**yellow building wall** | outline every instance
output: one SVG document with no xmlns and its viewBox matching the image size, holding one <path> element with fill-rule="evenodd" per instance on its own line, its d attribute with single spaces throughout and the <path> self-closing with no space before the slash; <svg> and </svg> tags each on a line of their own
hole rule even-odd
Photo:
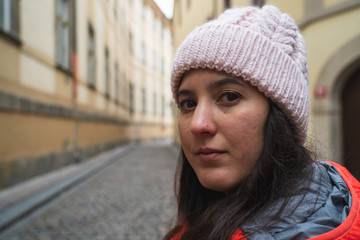
<svg viewBox="0 0 360 240">
<path fill-rule="evenodd" d="M 310 85 L 312 90 L 316 82 L 314 80 L 318 79 L 322 69 L 325 64 L 332 55 L 346 43 L 360 34 L 360 28 L 356 26 L 360 21 L 360 8 L 356 8 L 356 9 L 335 15 L 324 20 L 321 20 L 314 23 L 305 28 L 302 32 L 306 42 L 308 52 L 308 64 L 310 75 Z"/>
<path fill-rule="evenodd" d="M 78 146 L 81 148 L 87 148 L 96 145 L 104 143 L 114 142 L 118 141 L 122 141 L 127 142 L 128 138 L 126 134 L 126 130 L 127 126 L 125 124 L 117 123 L 107 123 L 87 121 L 78 121 Z"/>
<path fill-rule="evenodd" d="M 356 26 L 360 21 L 360 8 L 356 8 L 351 10 L 334 15 L 323 20 L 317 21 L 303 29 L 302 33 L 305 39 L 307 47 L 309 74 L 309 85 L 311 97 L 314 98 L 314 89 L 317 85 L 325 66 L 337 51 L 343 47 L 349 42 L 360 35 L 360 28 Z M 340 146 L 334 146 L 334 144 L 341 144 L 341 139 L 332 139 L 335 137 L 332 134 L 334 127 L 340 128 L 340 125 L 333 126 L 332 118 L 327 114 L 334 109 L 341 110 L 336 107 L 332 106 L 333 102 L 329 99 L 333 91 L 341 91 L 338 89 L 334 90 L 331 82 L 327 82 L 328 95 L 326 100 L 322 101 L 321 109 L 317 109 L 317 114 L 314 113 L 314 101 L 311 101 L 311 108 L 309 129 L 311 137 L 318 142 L 319 151 L 323 158 L 341 162 L 341 156 L 334 151 L 339 151 Z"/>
<path fill-rule="evenodd" d="M 348 1 L 350 0 L 323 0 L 323 4 L 325 8 L 326 6 L 326 8 L 334 6 Z"/>
<path fill-rule="evenodd" d="M 66 142 L 71 143 L 72 141 L 72 122 L 68 120 L 59 118 L 52 118 L 34 115 L 30 115 L 18 113 L 14 113 L 0 112 L 0 160 L 13 160 L 25 157 L 32 157 L 38 155 L 46 154 L 50 152 L 58 152 L 71 149 L 64 148 Z M 67 147 L 71 147 L 70 143 Z"/>
<path fill-rule="evenodd" d="M 175 1 L 174 10 L 174 23 L 173 23 L 175 31 L 174 32 L 174 44 L 175 50 L 195 26 L 201 25 L 206 21 L 213 18 L 216 18 L 224 9 L 223 1 L 185 1 L 179 0 Z M 187 2 L 191 2 L 189 6 Z"/>
<path fill-rule="evenodd" d="M 232 7 L 242 7 L 251 5 L 251 0 L 233 0 L 231 1 Z"/>
<path fill-rule="evenodd" d="M 279 0 L 267 0 L 265 4 L 269 4 L 277 6 L 280 10 L 280 11 L 288 14 L 297 22 L 304 18 L 304 10 L 305 12 L 304 5 L 304 0 L 293 0 L 289 1 Z"/>
<path fill-rule="evenodd" d="M 6 79 L 6 82 L 10 82 L 11 84 L 18 83 L 20 78 L 20 73 L 19 69 L 20 63 L 20 53 L 19 49 L 15 46 L 14 45 L 10 45 L 2 39 L 0 37 L 0 47 L 1 51 L 0 58 L 0 83 L 2 87 L 5 83 Z"/>
<path fill-rule="evenodd" d="M 169 85 L 170 67 L 173 53 L 172 42 L 171 21 L 165 18 L 152 0 L 137 0 L 135 6 L 133 1 L 104 1 L 100 0 L 76 1 L 76 38 L 77 68 L 63 70 L 58 67 L 56 61 L 56 1 L 40 0 L 19 1 L 19 35 L 17 39 L 1 32 L 0 39 L 0 188 L 7 187 L 37 175 L 77 161 L 77 157 L 83 159 L 108 148 L 127 142 L 149 139 L 168 138 L 172 135 Z M 129 36 L 130 30 L 136 31 L 143 41 L 148 41 L 152 35 L 157 34 L 149 44 L 154 49 L 148 49 L 149 63 L 133 64 L 132 59 L 139 59 L 139 51 L 131 53 Z M 88 28 L 90 23 L 93 27 L 95 40 L 95 87 L 88 87 Z M 105 97 L 105 47 L 109 52 L 110 86 L 109 96 Z M 134 24 L 132 13 L 141 14 L 142 4 L 146 5 L 148 18 Z M 147 111 L 142 113 L 141 88 L 151 89 L 146 100 Z M 134 112 L 130 113 L 130 82 L 133 89 Z M 153 50 L 158 53 L 157 68 L 151 64 Z M 117 73 L 119 82 L 118 87 L 119 98 L 116 102 L 115 80 Z M 160 52 L 164 62 L 164 71 L 160 74 Z M 165 100 L 165 111 L 162 115 L 162 96 Z M 77 86 L 75 92 L 74 73 L 77 73 Z M 154 29 L 152 23 L 154 18 L 158 20 Z M 143 37 L 144 28 L 152 28 L 145 31 L 149 34 Z M 154 96 L 156 96 L 156 109 L 154 109 Z M 118 74 L 114 69 L 118 64 Z M 77 91 L 77 98 L 72 96 Z M 74 115 L 79 115 L 75 120 Z"/>
</svg>

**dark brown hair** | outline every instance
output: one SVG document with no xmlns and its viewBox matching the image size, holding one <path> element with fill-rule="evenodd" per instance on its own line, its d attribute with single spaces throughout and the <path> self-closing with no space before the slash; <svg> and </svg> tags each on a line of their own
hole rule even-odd
<svg viewBox="0 0 360 240">
<path fill-rule="evenodd" d="M 277 105 L 270 101 L 270 110 L 264 128 L 264 145 L 260 156 L 252 171 L 238 188 L 231 195 L 227 196 L 223 193 L 210 190 L 203 187 L 200 183 L 194 171 L 190 165 L 183 151 L 181 151 L 179 159 L 179 166 L 176 176 L 176 192 L 178 203 L 177 225 L 163 238 L 166 240 L 170 239 L 183 229 L 184 225 L 188 226 L 185 233 L 181 236 L 181 240 L 194 239 L 198 240 L 219 239 L 230 239 L 231 235 L 238 229 L 242 230 L 246 236 L 251 236 L 251 234 L 259 230 L 265 230 L 275 224 L 280 215 L 292 214 L 289 205 L 290 198 L 299 192 L 294 192 L 298 184 L 306 185 L 310 184 L 312 174 L 311 167 L 313 160 L 312 154 L 302 143 L 295 129 L 294 125 Z M 279 210 L 274 213 L 270 220 L 259 229 L 248 232 L 240 227 L 246 222 L 262 213 L 272 204 L 280 198 L 284 200 Z M 306 188 L 302 187 L 303 195 L 306 196 Z M 298 206 L 292 202 L 291 206 Z"/>
</svg>

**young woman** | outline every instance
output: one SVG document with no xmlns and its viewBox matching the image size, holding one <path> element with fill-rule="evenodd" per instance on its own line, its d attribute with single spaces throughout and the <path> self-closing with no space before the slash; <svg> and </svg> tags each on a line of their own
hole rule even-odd
<svg viewBox="0 0 360 240">
<path fill-rule="evenodd" d="M 177 223 L 164 239 L 218 240 L 239 239 L 360 239 L 360 184 L 346 169 L 337 164 L 317 161 L 311 152 L 304 145 L 307 133 L 309 103 L 307 61 L 304 41 L 294 21 L 287 15 L 281 13 L 275 6 L 265 6 L 262 8 L 250 7 L 227 10 L 217 19 L 196 28 L 185 40 L 179 48 L 175 56 L 171 81 L 173 94 L 180 111 L 178 125 L 182 149 L 179 164 L 177 193 L 178 203 Z"/>
</svg>

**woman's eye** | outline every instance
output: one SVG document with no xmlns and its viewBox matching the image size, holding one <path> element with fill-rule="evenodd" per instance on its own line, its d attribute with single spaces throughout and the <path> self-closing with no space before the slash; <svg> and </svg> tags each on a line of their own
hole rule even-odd
<svg viewBox="0 0 360 240">
<path fill-rule="evenodd" d="M 241 99 L 242 96 L 239 93 L 235 92 L 226 92 L 222 94 L 221 95 L 218 101 L 224 103 L 230 103 L 238 100 Z"/>
<path fill-rule="evenodd" d="M 187 100 L 184 100 L 180 101 L 179 107 L 180 105 L 180 110 L 189 110 L 195 107 L 196 106 L 196 102 L 193 100 L 185 99 Z"/>
</svg>

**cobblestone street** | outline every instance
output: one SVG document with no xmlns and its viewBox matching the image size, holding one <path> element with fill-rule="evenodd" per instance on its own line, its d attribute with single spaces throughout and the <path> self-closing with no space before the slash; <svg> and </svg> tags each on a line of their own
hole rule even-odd
<svg viewBox="0 0 360 240">
<path fill-rule="evenodd" d="M 92 177 L 60 196 L 55 200 L 22 222 L 16 229 L 6 236 L 6 240 L 38 240 L 69 239 L 74 240 L 81 239 L 88 240 L 97 239 L 144 240 L 161 239 L 175 219 L 176 205 L 173 188 L 173 182 L 177 156 L 172 146 L 163 144 L 142 144 L 136 149 Z"/>
</svg>

